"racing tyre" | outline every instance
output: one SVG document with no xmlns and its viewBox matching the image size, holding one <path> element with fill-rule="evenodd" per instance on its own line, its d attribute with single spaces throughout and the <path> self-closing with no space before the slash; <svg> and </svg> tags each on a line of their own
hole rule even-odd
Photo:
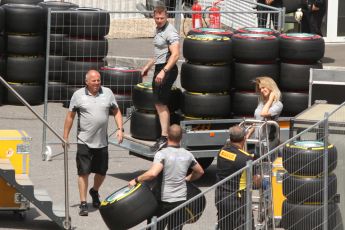
<svg viewBox="0 0 345 230">
<path fill-rule="evenodd" d="M 125 92 L 132 93 L 134 86 L 139 83 L 142 82 L 141 71 L 137 69 L 129 67 L 114 66 L 104 66 L 106 67 L 101 67 L 100 72 L 101 76 L 102 84 L 103 85 L 110 88 L 116 93 L 123 93 Z"/>
<path fill-rule="evenodd" d="M 61 82 L 62 80 L 63 63 L 64 63 L 66 57 L 64 56 L 49 56 L 49 81 L 54 81 Z"/>
<path fill-rule="evenodd" d="M 36 5 L 40 3 L 41 2 L 43 2 L 43 0 L 1 0 L 1 5 L 8 4 L 23 4 Z"/>
<path fill-rule="evenodd" d="M 86 39 L 70 37 L 66 37 L 64 38 L 63 47 L 63 54 L 64 56 L 68 56 L 71 58 L 103 58 L 107 56 L 108 50 L 108 41 L 106 38 Z"/>
<path fill-rule="evenodd" d="M 45 76 L 45 58 L 41 56 L 33 57 L 35 56 L 7 56 L 7 81 L 11 82 L 26 83 L 37 83 L 44 82 Z"/>
<path fill-rule="evenodd" d="M 233 92 L 231 96 L 232 100 L 232 107 L 231 105 L 233 115 L 235 116 L 248 117 L 253 117 L 254 113 L 255 110 L 258 104 L 258 95 L 254 92 L 250 92 L 237 91 Z"/>
<path fill-rule="evenodd" d="M 5 12 L 3 8 L 4 7 L 0 7 L 0 31 L 3 31 L 5 27 Z"/>
<path fill-rule="evenodd" d="M 99 210 L 103 220 L 109 229 L 117 229 L 122 230 L 128 229 L 140 223 L 153 215 L 157 208 L 158 204 L 153 194 L 147 185 L 139 183 L 135 186 L 131 187 L 126 186 L 116 191 L 110 195 L 103 201 L 101 203 Z"/>
<path fill-rule="evenodd" d="M 206 199 L 204 195 L 203 195 L 198 198 L 184 207 L 185 213 L 185 222 L 188 224 L 195 223 L 201 216 L 206 206 Z M 187 182 L 187 200 L 188 200 L 200 194 L 201 190 L 192 183 L 191 182 Z M 213 157 L 211 162 L 212 164 L 213 159 Z"/>
<path fill-rule="evenodd" d="M 34 35 L 26 36 L 28 35 L 12 34 L 7 34 L 7 52 L 8 54 L 29 55 L 41 55 L 45 53 L 45 44 L 44 37 L 42 34 Z"/>
<path fill-rule="evenodd" d="M 324 143 L 317 141 L 295 141 L 290 144 L 286 144 L 283 149 L 283 153 L 282 157 L 283 161 L 283 167 L 291 174 L 302 176 L 317 176 L 323 173 L 324 153 Z M 336 168 L 337 162 L 337 150 L 334 145 L 330 145 L 327 147 L 328 153 L 328 172 L 330 173 Z"/>
<path fill-rule="evenodd" d="M 158 115 L 155 113 L 150 113 L 136 110 L 132 112 L 130 127 L 130 132 L 132 137 L 135 138 L 145 140 L 154 141 L 159 137 L 161 136 L 161 129 Z"/>
<path fill-rule="evenodd" d="M 188 116 L 201 117 L 228 117 L 230 114 L 230 95 L 227 93 L 219 93 L 209 94 L 195 93 L 184 91 L 183 94 L 182 110 L 183 114 Z"/>
<path fill-rule="evenodd" d="M 233 48 L 233 57 L 238 61 L 248 62 L 255 61 L 272 61 L 276 60 L 279 56 L 279 47 L 278 38 L 272 35 L 248 33 L 244 34 L 239 33 L 232 36 Z"/>
<path fill-rule="evenodd" d="M 6 29 L 5 27 L 6 32 L 13 33 L 21 33 L 26 34 L 41 33 L 43 30 L 43 9 L 39 6 L 35 5 L 19 4 L 7 4 L 2 7 L 5 9 L 6 20 L 5 21 Z"/>
<path fill-rule="evenodd" d="M 132 105 L 132 96 L 129 94 L 114 94 L 116 101 L 123 116 L 124 115 L 125 117 L 127 110 L 128 107 L 129 109 Z"/>
<path fill-rule="evenodd" d="M 300 61 L 304 63 L 314 63 L 322 58 L 323 58 L 325 50 L 325 44 L 324 40 L 321 36 L 313 34 L 301 33 L 286 33 L 288 34 L 283 34 L 279 36 L 279 49 L 280 57 L 283 61 L 285 60 Z"/>
<path fill-rule="evenodd" d="M 65 83 L 59 82 L 49 81 L 48 84 L 48 100 L 54 102 L 59 102 L 64 101 L 68 99 L 67 89 L 67 85 Z"/>
<path fill-rule="evenodd" d="M 19 94 L 31 105 L 39 105 L 43 103 L 43 100 L 44 88 L 42 85 L 32 84 L 9 83 L 12 88 Z M 7 95 L 6 102 L 10 105 L 23 105 L 12 92 L 7 91 Z"/>
<path fill-rule="evenodd" d="M 310 70 L 311 68 L 316 69 L 320 69 L 324 68 L 321 62 L 317 62 L 312 64 L 303 64 L 287 63 L 281 62 L 279 86 L 282 90 L 295 91 L 308 91 L 309 87 L 309 82 Z"/>
<path fill-rule="evenodd" d="M 228 63 L 232 61 L 232 43 L 229 37 L 212 35 L 213 34 L 207 34 L 203 35 L 192 35 L 188 36 L 184 39 L 183 48 L 183 54 L 185 58 L 189 61 L 193 63 L 204 63 L 202 64 L 209 63 L 207 64 L 216 63 Z"/>
<path fill-rule="evenodd" d="M 5 52 L 6 48 L 6 44 L 4 40 L 4 37 L 2 36 L 0 36 L 0 57 L 4 57 L 4 55 L 6 51 Z"/>
<path fill-rule="evenodd" d="M 63 45 L 64 41 L 67 36 L 66 34 L 50 34 L 50 55 L 63 56 Z"/>
<path fill-rule="evenodd" d="M 101 38 L 105 36 L 109 33 L 110 21 L 110 15 L 108 12 L 101 9 L 93 8 L 87 8 L 85 7 L 81 8 L 76 8 L 70 9 L 77 12 L 75 13 L 70 13 L 70 29 L 69 33 L 71 36 L 86 37 L 94 37 Z"/>
<path fill-rule="evenodd" d="M 191 29 L 187 34 L 187 36 L 192 35 L 199 35 L 210 34 L 219 36 L 223 36 L 231 38 L 233 34 L 233 32 L 229 30 L 214 28 L 209 28 L 205 27 L 207 28 L 199 28 Z"/>
<path fill-rule="evenodd" d="M 279 64 L 275 62 L 269 63 L 248 63 L 234 62 L 234 71 L 233 84 L 237 91 L 238 90 L 251 91 L 255 90 L 255 79 L 260 76 L 268 76 L 272 78 L 275 82 L 278 82 L 279 74 Z"/>
<path fill-rule="evenodd" d="M 214 93 L 228 91 L 230 90 L 231 70 L 230 65 L 199 65 L 186 62 L 182 64 L 181 71 L 181 85 L 185 90 L 193 92 L 210 93 Z"/>
<path fill-rule="evenodd" d="M 198 158 L 196 159 L 203 169 L 206 170 L 212 163 L 214 159 L 213 157 L 207 157 L 203 158 Z"/>
<path fill-rule="evenodd" d="M 324 182 L 324 176 L 320 177 L 301 177 L 286 173 L 283 176 L 283 193 L 290 203 L 299 203 L 316 202 L 318 203 L 323 202 Z M 337 191 L 337 178 L 335 174 L 329 174 L 328 179 L 328 200 L 332 199 L 336 195 Z"/>
<path fill-rule="evenodd" d="M 152 111 L 156 111 L 155 105 L 154 104 L 155 102 L 153 93 L 152 88 L 152 84 L 149 82 L 143 82 L 145 83 L 141 83 L 134 86 L 132 97 L 133 99 L 133 103 L 134 107 L 140 110 Z M 180 89 L 176 87 L 172 86 L 170 93 L 170 101 L 168 106 L 170 111 L 175 111 L 181 107 L 182 93 Z"/>
<path fill-rule="evenodd" d="M 323 225 L 323 205 L 313 204 L 294 204 L 285 199 L 282 208 L 282 219 L 281 224 L 284 229 L 291 230 L 297 230 L 314 229 L 321 230 Z M 338 205 L 333 203 L 328 203 L 328 228 L 326 229 L 338 230 L 342 229 L 342 224 L 340 212 Z"/>
<path fill-rule="evenodd" d="M 241 28 L 235 31 L 235 33 L 244 33 L 246 34 L 251 33 L 256 34 L 260 34 L 271 35 L 278 36 L 281 34 L 277 31 L 269 28 L 250 27 L 243 27 L 245 28 Z"/>
<path fill-rule="evenodd" d="M 307 108 L 308 108 L 308 93 L 290 92 L 282 92 L 282 102 L 284 106 L 283 105 L 282 115 L 285 116 L 295 116 L 303 111 Z"/>
<path fill-rule="evenodd" d="M 80 86 L 84 86 L 85 84 L 85 76 L 88 71 L 88 70 L 93 69 L 98 70 L 102 67 L 107 65 L 107 62 L 100 59 L 66 59 L 63 64 L 63 72 L 62 77 L 63 81 L 69 84 L 70 85 Z"/>
</svg>

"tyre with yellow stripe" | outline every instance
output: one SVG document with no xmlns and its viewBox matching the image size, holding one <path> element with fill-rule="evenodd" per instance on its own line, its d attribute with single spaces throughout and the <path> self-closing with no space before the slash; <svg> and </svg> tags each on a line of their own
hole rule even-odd
<svg viewBox="0 0 345 230">
<path fill-rule="evenodd" d="M 187 204 L 184 208 L 185 212 L 185 221 L 187 224 L 191 223 L 195 223 L 201 216 L 206 206 L 206 199 L 204 195 L 202 195 L 197 198 L 191 202 Z M 191 182 L 187 182 L 187 200 L 189 200 L 198 195 L 201 193 L 201 190 L 192 183 Z"/>
<path fill-rule="evenodd" d="M 319 177 L 319 176 L 312 177 L 298 176 L 286 173 L 283 176 L 283 184 L 282 184 L 284 196 L 292 203 L 311 203 L 309 202 L 318 203 L 323 202 L 324 184 L 324 176 Z M 337 178 L 335 174 L 331 173 L 328 177 L 328 200 L 334 198 L 337 192 Z"/>
<path fill-rule="evenodd" d="M 311 141 L 305 140 L 303 141 L 295 141 L 291 143 L 285 145 L 283 149 L 283 167 L 291 174 L 303 176 L 315 176 L 319 175 L 323 173 L 324 155 L 325 148 L 324 147 L 324 143 L 319 141 Z M 337 148 L 331 144 L 327 146 L 328 156 L 328 172 L 330 173 L 336 168 L 337 162 Z"/>
<path fill-rule="evenodd" d="M 184 40 L 183 47 L 183 54 L 185 58 L 190 62 L 195 63 L 205 64 L 205 63 L 209 64 L 214 63 L 228 63 L 232 61 L 232 43 L 230 38 L 225 36 L 220 36 L 209 34 L 201 34 L 197 35 L 191 35 L 187 36 Z"/>
<path fill-rule="evenodd" d="M 203 117 L 228 117 L 230 114 L 230 95 L 227 93 L 194 93 L 186 91 L 183 94 L 182 113 L 188 116 Z"/>
<path fill-rule="evenodd" d="M 126 186 L 116 191 L 110 195 L 103 201 L 101 203 L 99 210 L 103 220 L 109 229 L 118 229 L 116 230 L 128 229 L 140 223 L 153 215 L 156 210 L 158 206 L 157 202 L 152 192 L 149 187 L 143 184 L 139 183 L 135 186 L 131 187 Z"/>
</svg>

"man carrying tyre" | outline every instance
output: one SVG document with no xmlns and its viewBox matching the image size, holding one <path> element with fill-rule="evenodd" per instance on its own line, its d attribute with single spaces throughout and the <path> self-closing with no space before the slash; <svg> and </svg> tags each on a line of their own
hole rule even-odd
<svg viewBox="0 0 345 230">
<path fill-rule="evenodd" d="M 168 106 L 171 88 L 177 77 L 178 73 L 178 69 L 176 64 L 179 58 L 180 49 L 179 42 L 180 37 L 175 28 L 167 20 L 168 16 L 166 7 L 163 5 L 157 5 L 154 10 L 154 19 L 157 26 L 154 38 L 154 58 L 149 61 L 142 69 L 142 76 L 145 77 L 154 64 L 155 66 L 154 74 L 152 83 L 155 106 L 159 117 L 161 128 L 161 136 L 151 148 L 151 152 L 155 152 L 166 145 L 168 128 L 170 124 L 170 112 Z"/>
<path fill-rule="evenodd" d="M 73 94 L 65 121 L 63 137 L 67 143 L 68 139 L 75 115 L 78 114 L 78 132 L 77 137 L 78 141 L 76 158 L 78 173 L 78 183 L 80 199 L 81 203 L 79 207 L 79 216 L 88 216 L 88 208 L 86 200 L 88 185 L 88 180 L 90 173 L 95 173 L 93 187 L 88 191 L 92 198 L 92 203 L 95 208 L 99 208 L 100 204 L 98 191 L 105 178 L 106 172 L 108 168 L 108 139 L 107 132 L 109 113 L 109 109 L 113 112 L 117 128 L 117 138 L 120 144 L 123 139 L 123 132 L 122 115 L 112 91 L 108 88 L 101 86 L 101 77 L 99 72 L 95 70 L 91 70 L 87 72 L 85 79 L 86 87 L 79 89 Z"/>
<path fill-rule="evenodd" d="M 204 171 L 191 153 L 185 149 L 180 147 L 180 142 L 182 135 L 182 128 L 178 125 L 171 125 L 168 130 L 168 143 L 167 147 L 157 152 L 154 158 L 153 164 L 148 171 L 129 182 L 129 186 L 133 186 L 140 182 L 150 181 L 157 177 L 158 177 L 158 182 L 156 196 L 157 197 L 159 206 L 155 216 L 161 216 L 181 204 L 187 200 L 187 181 L 195 181 L 203 175 Z M 169 229 L 182 229 L 183 223 L 183 215 L 177 212 L 168 219 L 165 219 L 158 224 L 158 229 L 164 229 L 167 224 Z M 190 168 L 193 171 L 187 176 L 186 176 Z"/>
</svg>

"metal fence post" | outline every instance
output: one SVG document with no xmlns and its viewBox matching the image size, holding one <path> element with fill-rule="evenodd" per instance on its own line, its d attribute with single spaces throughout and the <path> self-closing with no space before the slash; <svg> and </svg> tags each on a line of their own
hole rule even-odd
<svg viewBox="0 0 345 230">
<path fill-rule="evenodd" d="M 253 166 L 253 161 L 249 160 L 251 161 L 247 161 L 246 166 L 246 207 L 246 230 L 251 230 L 252 228 L 252 188 L 253 180 L 252 176 L 253 172 L 252 168 Z"/>
<path fill-rule="evenodd" d="M 175 13 L 175 27 L 178 32 L 180 31 L 181 23 L 181 13 Z M 176 0 L 176 6 L 175 11 L 176 11 L 180 12 L 182 9 L 182 0 Z"/>
<path fill-rule="evenodd" d="M 323 164 L 324 174 L 324 183 L 323 204 L 324 202 L 323 209 L 323 230 L 327 230 L 328 228 L 328 129 L 329 123 L 328 125 L 329 114 L 326 112 L 324 116 L 325 117 L 324 122 L 324 160 Z"/>
<path fill-rule="evenodd" d="M 153 216 L 151 220 L 151 223 L 153 223 L 151 230 L 157 230 L 157 216 Z"/>
</svg>

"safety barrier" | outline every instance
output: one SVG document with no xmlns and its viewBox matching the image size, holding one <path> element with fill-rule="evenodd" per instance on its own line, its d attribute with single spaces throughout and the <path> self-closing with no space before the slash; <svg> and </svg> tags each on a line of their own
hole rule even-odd
<svg viewBox="0 0 345 230">
<path fill-rule="evenodd" d="M 247 166 L 205 190 L 201 193 L 167 213 L 157 218 L 152 218 L 152 222 L 142 229 L 162 229 L 167 225 L 174 226 L 174 229 L 221 229 L 273 229 L 277 228 L 292 229 L 343 229 L 343 213 L 345 202 L 338 198 L 344 196 L 344 181 L 343 177 L 344 171 L 342 164 L 344 160 L 344 142 L 345 102 L 318 121 L 301 122 L 301 127 L 296 120 L 295 127 L 290 127 L 295 135 L 266 154 L 256 160 L 247 162 Z M 231 189 L 234 179 L 244 175 L 246 179 L 246 190 L 237 191 Z M 260 169 L 264 172 L 259 184 L 256 176 Z M 228 189 L 226 193 L 220 194 L 221 189 Z M 202 197 L 207 197 L 205 202 Z M 222 214 L 220 219 L 217 215 Z M 206 203 L 206 207 L 202 208 Z"/>
</svg>

